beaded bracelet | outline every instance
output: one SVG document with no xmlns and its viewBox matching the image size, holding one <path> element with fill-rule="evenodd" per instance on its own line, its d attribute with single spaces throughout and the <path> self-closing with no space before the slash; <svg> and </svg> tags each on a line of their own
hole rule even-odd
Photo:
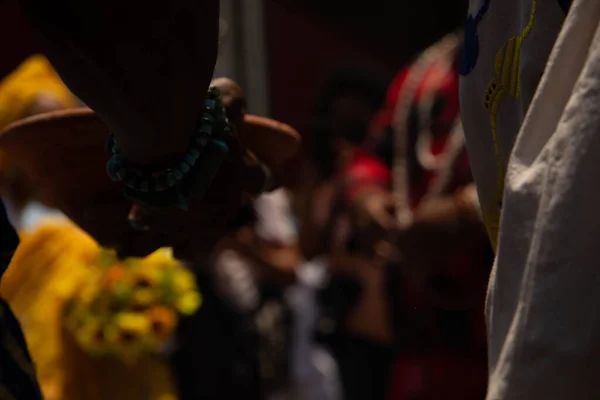
<svg viewBox="0 0 600 400">
<path fill-rule="evenodd" d="M 113 155 L 107 162 L 106 169 L 110 178 L 115 181 L 120 181 L 124 183 L 126 196 L 138 201 L 152 206 L 161 207 L 174 205 L 187 210 L 190 197 L 203 195 L 219 168 L 229 149 L 224 140 L 225 136 L 232 133 L 219 90 L 211 86 L 204 101 L 204 108 L 197 128 L 193 133 L 190 146 L 186 154 L 179 161 L 168 167 L 160 170 L 154 170 L 131 163 L 122 154 L 114 136 L 111 132 L 107 141 L 107 151 Z"/>
</svg>

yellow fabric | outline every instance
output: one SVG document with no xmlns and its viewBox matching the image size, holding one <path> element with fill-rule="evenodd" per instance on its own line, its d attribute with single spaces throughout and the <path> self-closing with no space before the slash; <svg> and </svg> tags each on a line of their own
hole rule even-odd
<svg viewBox="0 0 600 400">
<path fill-rule="evenodd" d="M 129 367 L 115 359 L 92 358 L 78 347 L 64 326 L 64 306 L 83 281 L 95 279 L 100 272 L 94 265 L 99 253 L 99 246 L 91 238 L 68 221 L 63 219 L 42 224 L 30 232 L 21 232 L 21 243 L 0 284 L 0 294 L 10 305 L 20 322 L 35 365 L 39 382 L 46 400 L 92 400 L 99 399 L 126 400 L 148 399 L 155 400 L 176 399 L 169 369 L 162 360 L 150 356 Z"/>
<path fill-rule="evenodd" d="M 47 59 L 41 55 L 34 55 L 25 60 L 18 68 L 0 82 L 0 130 L 9 124 L 23 117 L 28 107 L 30 107 L 38 94 L 46 92 L 50 93 L 56 97 L 63 104 L 65 108 L 71 108 L 77 106 L 77 100 L 74 96 L 64 84 Z"/>
<path fill-rule="evenodd" d="M 72 108 L 77 106 L 78 100 L 64 84 L 47 59 L 41 55 L 33 55 L 27 59 L 10 74 L 0 82 L 0 131 L 10 124 L 24 117 L 27 110 L 33 103 L 38 95 L 42 93 L 50 93 L 66 108 Z M 11 172 L 11 165 L 7 157 L 0 151 L 0 174 L 5 175 Z"/>
<path fill-rule="evenodd" d="M 520 81 L 521 81 L 519 65 L 523 43 L 533 29 L 536 20 L 537 0 L 532 0 L 532 7 L 528 23 L 521 33 L 508 39 L 496 54 L 495 63 L 495 76 L 487 86 L 484 98 L 483 107 L 490 115 L 490 120 L 497 170 L 496 192 L 492 202 L 483 208 L 483 221 L 486 226 L 494 252 L 497 248 L 501 214 L 501 203 L 503 198 L 505 175 L 505 163 L 501 158 L 498 141 L 497 128 L 497 118 L 501 103 L 507 94 L 515 99 L 519 99 L 521 90 Z"/>
</svg>

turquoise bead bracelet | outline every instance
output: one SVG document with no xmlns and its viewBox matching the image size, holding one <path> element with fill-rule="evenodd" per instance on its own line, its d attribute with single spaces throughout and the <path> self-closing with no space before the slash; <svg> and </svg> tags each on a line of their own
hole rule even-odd
<svg viewBox="0 0 600 400">
<path fill-rule="evenodd" d="M 162 207 L 173 205 L 187 209 L 190 197 L 200 197 L 205 193 L 217 172 L 229 149 L 224 139 L 232 132 L 221 97 L 219 90 L 211 86 L 203 103 L 203 110 L 196 129 L 193 133 L 189 149 L 181 159 L 170 166 L 159 170 L 152 170 L 146 167 L 134 165 L 123 156 L 117 143 L 114 134 L 110 134 L 106 144 L 107 152 L 112 154 L 106 165 L 108 176 L 114 181 L 120 181 L 124 183 L 126 196 L 151 206 Z M 193 183 L 188 182 L 193 174 Z"/>
</svg>

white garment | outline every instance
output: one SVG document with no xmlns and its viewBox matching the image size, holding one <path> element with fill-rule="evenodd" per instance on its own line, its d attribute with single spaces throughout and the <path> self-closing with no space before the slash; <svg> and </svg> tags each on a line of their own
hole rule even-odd
<svg viewBox="0 0 600 400">
<path fill-rule="evenodd" d="M 261 195 L 254 202 L 254 206 L 258 219 L 255 229 L 258 236 L 265 240 L 276 242 L 283 244 L 294 244 L 297 240 L 297 232 L 292 215 L 290 201 L 287 192 L 283 189 L 279 189 L 272 192 Z"/>
<path fill-rule="evenodd" d="M 494 53 L 511 36 L 519 34 L 528 21 L 533 3 L 538 7 L 535 23 L 530 34 L 524 41 L 519 65 L 521 98 L 506 96 L 498 112 L 498 135 L 501 156 L 511 158 L 507 166 L 498 249 L 487 301 L 490 378 L 488 400 L 538 400 L 595 399 L 600 398 L 600 295 L 600 264 L 597 257 L 600 244 L 600 222 L 597 211 L 600 204 L 600 191 L 593 180 L 600 175 L 600 111 L 600 0 L 575 0 L 560 32 L 561 11 L 557 1 L 547 0 L 494 0 L 479 27 L 480 53 L 478 63 L 462 83 L 461 104 L 467 141 L 483 208 L 493 198 L 496 170 L 494 163 L 489 114 L 481 109 L 480 99 L 494 70 Z M 545 54 L 561 31 L 540 83 L 538 76 L 546 59 Z"/>
<path fill-rule="evenodd" d="M 293 386 L 292 391 L 294 400 L 342 400 L 342 392 L 337 365 L 329 351 L 316 343 L 313 338 L 318 317 L 318 308 L 316 296 L 316 291 L 326 282 L 326 267 L 323 260 L 313 260 L 302 265 L 299 269 L 297 283 L 287 291 L 286 298 L 294 316 L 294 326 L 292 342 L 292 376 Z"/>
<path fill-rule="evenodd" d="M 233 250 L 225 250 L 216 257 L 213 268 L 214 272 L 216 289 L 220 296 L 227 301 L 238 312 L 251 312 L 259 306 L 260 302 L 260 295 L 258 285 L 255 277 L 252 273 L 251 265 L 249 265 L 248 261 Z"/>
<path fill-rule="evenodd" d="M 35 228 L 41 221 L 47 218 L 66 218 L 66 216 L 61 212 L 57 210 L 49 208 L 41 203 L 34 201 L 29 202 L 22 210 L 18 211 L 9 198 L 3 199 L 9 220 L 18 232 Z"/>
<path fill-rule="evenodd" d="M 316 292 L 326 281 L 326 268 L 324 260 L 314 260 L 300 265 L 297 271 L 297 278 L 296 283 L 286 290 L 285 297 L 293 316 L 293 332 L 291 342 L 291 363 L 292 385 L 290 392 L 272 399 L 288 398 L 295 400 L 342 400 L 341 385 L 336 362 L 328 350 L 314 342 L 314 334 L 318 316 L 318 308 L 316 296 Z M 291 209 L 289 196 L 285 190 L 280 189 L 261 196 L 253 202 L 258 216 L 258 222 L 255 227 L 256 232 L 262 239 L 285 244 L 292 244 L 297 242 L 297 231 Z"/>
</svg>

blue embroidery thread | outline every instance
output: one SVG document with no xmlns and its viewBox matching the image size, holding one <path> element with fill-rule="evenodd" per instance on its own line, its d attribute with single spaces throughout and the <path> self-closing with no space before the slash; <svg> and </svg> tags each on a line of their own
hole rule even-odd
<svg viewBox="0 0 600 400">
<path fill-rule="evenodd" d="M 558 0 L 558 3 L 561 8 L 565 14 L 567 14 L 569 10 L 572 0 Z"/>
<path fill-rule="evenodd" d="M 472 71 L 476 64 L 479 54 L 479 41 L 477 29 L 480 22 L 488 10 L 491 0 L 484 0 L 483 3 L 475 16 L 468 15 L 465 25 L 465 35 L 461 58 L 459 73 L 464 76 L 468 75 Z M 566 0 L 558 0 L 563 2 Z"/>
</svg>

